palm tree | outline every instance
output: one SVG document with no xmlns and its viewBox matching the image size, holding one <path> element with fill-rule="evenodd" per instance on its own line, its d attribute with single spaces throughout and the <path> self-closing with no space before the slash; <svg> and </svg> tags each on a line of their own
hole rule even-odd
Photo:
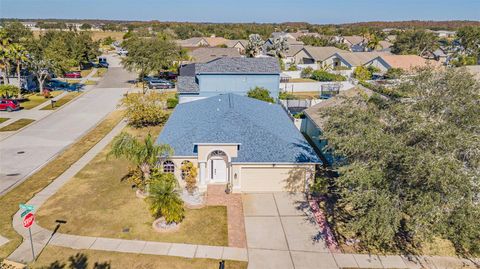
<svg viewBox="0 0 480 269">
<path fill-rule="evenodd" d="M 373 34 L 372 34 L 368 36 L 367 48 L 371 50 L 374 50 L 378 48 L 382 48 L 382 46 L 380 44 L 381 40 L 377 35 Z"/>
<path fill-rule="evenodd" d="M 137 171 L 138 178 L 132 178 L 135 182 L 138 188 L 143 192 L 148 186 L 153 169 L 159 161 L 159 158 L 165 158 L 173 154 L 173 149 L 168 145 L 164 144 L 156 145 L 150 133 L 142 142 L 138 140 L 133 136 L 125 132 L 122 132 L 114 138 L 112 148 L 109 154 L 117 158 L 125 158 L 130 161 L 135 165 L 134 171 Z"/>
<path fill-rule="evenodd" d="M 273 40 L 272 44 L 268 49 L 270 54 L 271 54 L 276 57 L 280 58 L 284 58 L 285 57 L 285 53 L 289 50 L 289 45 L 287 39 L 284 37 L 278 37 Z"/>
<path fill-rule="evenodd" d="M 9 58 L 15 62 L 16 66 L 16 70 L 18 81 L 18 87 L 21 88 L 21 73 L 20 75 L 21 67 L 22 63 L 24 63 L 28 60 L 27 53 L 24 47 L 21 45 L 15 43 L 10 45 L 10 49 Z"/>
<path fill-rule="evenodd" d="M 178 193 L 176 189 L 177 186 L 175 177 L 171 174 L 163 173 L 165 174 L 155 173 L 152 176 L 152 181 L 150 185 L 148 200 L 150 206 L 150 210 L 154 217 L 159 217 L 164 216 L 166 223 L 178 223 L 182 221 L 184 217 L 184 211 L 183 202 Z"/>
<path fill-rule="evenodd" d="M 245 51 L 248 57 L 255 57 L 260 54 L 262 47 L 264 43 L 260 35 L 256 34 L 252 34 L 249 36 L 249 40 L 247 45 Z"/>
<path fill-rule="evenodd" d="M 9 82 L 8 75 L 9 60 L 10 48 L 11 40 L 7 35 L 7 33 L 3 30 L 1 31 L 0 32 L 0 67 L 3 71 L 4 80 L 7 84 Z"/>
</svg>

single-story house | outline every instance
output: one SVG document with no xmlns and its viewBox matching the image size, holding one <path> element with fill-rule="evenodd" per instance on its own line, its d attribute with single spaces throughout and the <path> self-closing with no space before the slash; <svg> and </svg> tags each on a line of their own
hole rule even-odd
<svg viewBox="0 0 480 269">
<path fill-rule="evenodd" d="M 201 63 L 189 64 L 180 68 L 180 75 L 178 78 L 177 89 L 181 103 L 227 93 L 235 93 L 241 95 L 246 95 L 249 90 L 255 87 L 262 87 L 270 91 L 270 95 L 275 99 L 278 99 L 280 78 L 280 67 L 277 59 L 270 57 L 255 58 L 235 57 L 219 58 L 206 63 Z"/>
<path fill-rule="evenodd" d="M 376 49 L 376 51 L 381 51 L 390 52 L 391 50 L 392 45 L 393 47 L 393 43 L 390 42 L 385 40 L 383 40 L 379 42 L 379 48 Z"/>
<path fill-rule="evenodd" d="M 225 44 L 227 47 L 231 48 L 235 48 L 240 52 L 238 53 L 244 54 L 248 43 L 248 40 L 227 40 Z"/>
<path fill-rule="evenodd" d="M 266 40 L 262 46 L 262 50 L 264 55 L 267 55 L 269 51 L 269 48 L 272 46 L 275 39 L 276 38 L 270 38 Z M 286 41 L 289 47 L 295 47 L 302 46 L 305 44 L 301 41 L 297 41 L 296 39 L 292 38 L 285 37 L 286 39 Z"/>
<path fill-rule="evenodd" d="M 193 47 L 205 47 L 210 46 L 206 39 L 202 37 L 194 37 L 192 38 L 191 38 L 183 40 L 176 40 L 176 42 L 179 46 L 184 47 L 190 48 Z"/>
<path fill-rule="evenodd" d="M 323 136 L 322 130 L 327 118 L 321 115 L 319 111 L 332 107 L 337 106 L 346 100 L 344 98 L 351 98 L 357 96 L 372 96 L 374 92 L 364 87 L 358 86 L 344 91 L 340 91 L 340 93 L 315 105 L 310 107 L 303 111 L 305 118 L 302 122 L 300 130 L 303 134 L 309 138 L 315 149 L 320 155 L 322 159 L 327 166 L 331 166 L 333 163 L 333 155 L 324 147 L 327 145 L 327 141 L 321 137 Z"/>
<path fill-rule="evenodd" d="M 297 52 L 292 55 L 295 64 L 321 64 L 329 57 L 339 52 L 348 52 L 338 48 L 330 46 L 323 47 L 309 46 L 304 46 L 303 49 L 298 50 Z"/>
<path fill-rule="evenodd" d="M 209 47 L 208 47 L 199 47 L 201 48 L 194 49 L 189 52 L 189 55 L 191 59 L 191 62 L 200 63 L 205 63 L 213 60 L 218 58 L 227 57 L 241 57 L 241 55 L 237 48 L 232 48 Z"/>
<path fill-rule="evenodd" d="M 428 60 L 416 55 L 399 55 L 389 54 L 391 55 L 384 54 L 386 55 L 381 55 L 365 63 L 366 67 L 372 65 L 380 69 L 381 72 L 386 72 L 392 68 L 396 68 L 401 69 L 407 72 L 413 71 L 413 69 L 418 68 L 430 66 L 437 67 L 441 65 L 439 62 L 432 60 Z"/>
<path fill-rule="evenodd" d="M 356 67 L 364 65 L 375 58 L 382 55 L 386 55 L 386 52 L 347 52 L 341 51 L 343 52 L 338 52 L 325 59 L 323 62 L 325 65 L 332 66 L 332 68 L 338 68 L 340 67 L 352 69 Z"/>
<path fill-rule="evenodd" d="M 341 42 L 346 44 L 350 50 L 350 51 L 355 52 L 362 52 L 366 51 L 366 46 L 368 42 L 364 37 L 355 35 L 353 36 L 342 36 L 341 38 Z"/>
<path fill-rule="evenodd" d="M 313 178 L 315 170 L 315 165 L 322 163 L 313 149 L 294 125 L 280 105 L 268 103 L 247 97 L 234 94 L 225 94 L 181 104 L 177 106 L 164 127 L 156 142 L 160 144 L 169 144 L 173 149 L 175 153 L 162 163 L 163 171 L 175 174 L 181 186 L 186 185 L 182 178 L 182 164 L 189 162 L 193 163 L 198 169 L 197 185 L 202 192 L 208 184 L 229 184 L 235 192 L 304 191 Z"/>
</svg>

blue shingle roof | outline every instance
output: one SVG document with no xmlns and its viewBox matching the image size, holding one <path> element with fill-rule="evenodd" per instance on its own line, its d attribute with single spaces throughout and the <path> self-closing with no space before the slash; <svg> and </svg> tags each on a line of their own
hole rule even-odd
<svg viewBox="0 0 480 269">
<path fill-rule="evenodd" d="M 255 163 L 317 163 L 321 162 L 312 148 L 297 129 L 280 106 L 276 104 L 272 104 L 246 97 L 233 94 L 225 94 L 178 105 L 166 124 L 161 134 L 157 139 L 157 143 L 168 144 L 173 147 L 175 152 L 174 156 L 196 156 L 194 145 L 200 143 L 241 143 L 237 158 L 232 158 L 232 162 Z"/>
</svg>

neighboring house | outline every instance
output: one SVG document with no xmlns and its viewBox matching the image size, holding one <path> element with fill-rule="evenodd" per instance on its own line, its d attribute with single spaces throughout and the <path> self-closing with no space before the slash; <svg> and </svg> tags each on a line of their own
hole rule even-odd
<svg viewBox="0 0 480 269">
<path fill-rule="evenodd" d="M 270 91 L 270 95 L 275 99 L 278 99 L 280 78 L 280 67 L 277 59 L 272 57 L 256 58 L 248 58 L 239 57 L 235 58 L 219 58 L 206 63 L 189 64 L 180 68 L 180 76 L 178 77 L 177 88 L 181 103 L 227 93 L 235 93 L 241 95 L 246 95 L 249 90 L 255 87 L 263 87 Z"/>
<path fill-rule="evenodd" d="M 329 57 L 323 61 L 324 65 L 333 67 L 333 69 L 338 68 L 345 68 L 352 69 L 356 67 L 364 65 L 375 58 L 381 55 L 385 55 L 388 53 L 382 52 L 337 52 Z"/>
<path fill-rule="evenodd" d="M 205 38 L 201 37 L 193 37 L 195 38 L 191 38 L 183 40 L 178 40 L 176 41 L 178 45 L 179 45 L 182 47 L 205 47 L 209 46 L 209 44 L 206 40 Z"/>
<path fill-rule="evenodd" d="M 185 182 L 182 178 L 181 166 L 186 162 L 192 162 L 198 169 L 197 185 L 201 191 L 205 191 L 208 184 L 229 184 L 235 192 L 305 191 L 308 184 L 314 179 L 315 165 L 322 163 L 313 149 L 294 125 L 280 105 L 268 103 L 254 99 L 234 94 L 226 94 L 178 105 L 164 127 L 156 142 L 158 144 L 169 144 L 173 149 L 175 153 L 162 163 L 164 172 L 175 174 L 181 186 L 185 186 Z"/>
<path fill-rule="evenodd" d="M 305 46 L 302 50 L 297 51 L 293 56 L 295 64 L 317 64 L 321 65 L 326 59 L 336 53 L 343 52 L 347 52 L 347 51 L 339 49 L 335 47 L 321 47 L 309 46 Z"/>
<path fill-rule="evenodd" d="M 291 33 L 283 32 L 273 32 L 271 35 L 271 39 L 280 38 L 278 37 L 283 37 L 289 39 L 294 39 L 295 41 L 296 37 Z"/>
<path fill-rule="evenodd" d="M 366 51 L 366 46 L 368 42 L 364 37 L 355 35 L 353 36 L 342 36 L 341 38 L 341 42 L 346 44 L 350 50 L 350 51 L 355 52 L 362 52 Z"/>
<path fill-rule="evenodd" d="M 218 58 L 227 57 L 240 57 L 241 55 L 237 48 L 232 48 L 209 47 L 199 47 L 201 48 L 193 49 L 190 53 L 189 51 L 189 55 L 191 58 L 191 62 L 200 63 L 205 63 L 214 60 Z"/>
<path fill-rule="evenodd" d="M 274 37 L 267 39 L 264 43 L 262 47 L 263 54 L 265 55 L 269 52 L 269 48 L 272 46 L 275 39 Z M 287 37 L 287 39 L 286 40 L 289 47 L 295 47 L 302 46 L 305 44 L 301 41 L 297 41 L 296 39 Z"/>
<path fill-rule="evenodd" d="M 431 30 L 429 31 L 437 35 L 438 37 L 443 38 L 450 38 L 455 37 L 456 33 L 456 31 L 449 31 L 445 30 L 431 31 Z"/>
<path fill-rule="evenodd" d="M 289 64 L 290 65 L 299 63 L 296 60 L 295 55 L 297 55 L 300 51 L 304 49 L 304 46 L 302 45 L 292 45 L 294 46 L 290 46 L 288 50 L 285 54 L 285 58 L 282 59 L 285 64 Z"/>
<path fill-rule="evenodd" d="M 231 48 L 235 48 L 242 54 L 244 54 L 248 43 L 248 40 L 227 40 L 225 44 L 227 47 Z"/>
<path fill-rule="evenodd" d="M 420 68 L 430 66 L 436 67 L 441 65 L 438 61 L 428 60 L 416 55 L 394 55 L 392 54 L 388 55 L 384 54 L 386 55 L 381 55 L 373 59 L 364 65 L 368 66 L 372 65 L 380 69 L 381 72 L 386 72 L 392 68 L 396 68 L 401 69 L 407 72 L 414 71 L 415 68 Z"/>
<path fill-rule="evenodd" d="M 355 87 L 350 89 L 342 91 L 338 94 L 311 107 L 303 111 L 305 118 L 303 121 L 300 129 L 303 134 L 308 137 L 316 151 L 319 152 L 322 159 L 326 165 L 331 166 L 333 162 L 333 157 L 328 150 L 324 149 L 328 142 L 322 138 L 323 135 L 322 130 L 327 118 L 320 115 L 320 111 L 330 107 L 337 106 L 343 102 L 344 102 L 345 98 L 350 98 L 356 96 L 370 96 L 374 94 L 374 92 L 364 87 Z"/>
<path fill-rule="evenodd" d="M 375 51 L 379 51 L 390 52 L 393 45 L 392 43 L 388 41 L 383 40 L 379 42 L 379 48 L 375 49 Z"/>
</svg>

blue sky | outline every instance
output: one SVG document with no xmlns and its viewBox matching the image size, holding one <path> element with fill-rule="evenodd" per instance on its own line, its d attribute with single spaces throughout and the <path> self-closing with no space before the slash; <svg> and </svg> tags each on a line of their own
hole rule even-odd
<svg viewBox="0 0 480 269">
<path fill-rule="evenodd" d="M 216 22 L 271 22 L 304 21 L 312 23 L 338 23 L 383 20 L 387 21 L 408 20 L 480 20 L 480 0 L 315 0 L 208 0 L 0 0 L 0 17 L 7 18 L 53 18 L 78 19 L 150 20 L 171 21 Z"/>
</svg>

